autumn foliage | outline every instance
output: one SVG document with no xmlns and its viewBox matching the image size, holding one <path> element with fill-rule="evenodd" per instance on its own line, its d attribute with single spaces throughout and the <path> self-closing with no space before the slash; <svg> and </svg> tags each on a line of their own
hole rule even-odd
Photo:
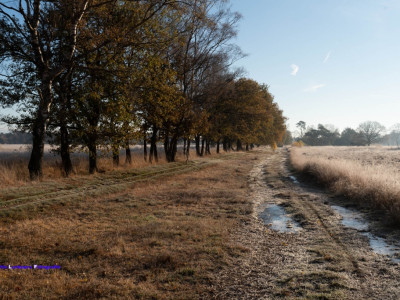
<svg viewBox="0 0 400 300">
<path fill-rule="evenodd" d="M 43 151 L 46 137 L 58 148 L 65 175 L 69 175 L 73 170 L 70 154 L 77 149 L 84 149 L 88 152 L 90 173 L 97 172 L 97 155 L 99 147 L 108 149 L 112 154 L 114 164 L 118 166 L 120 149 L 126 149 L 126 163 L 131 163 L 130 145 L 140 142 L 144 144 L 144 160 L 158 160 L 157 146 L 162 142 L 167 162 L 175 161 L 179 143 L 184 142 L 184 155 L 189 156 L 190 146 L 194 140 L 196 154 L 200 156 L 209 154 L 211 145 L 216 145 L 219 153 L 221 143 L 224 151 L 250 149 L 256 144 L 274 145 L 280 141 L 285 131 L 284 118 L 267 87 L 249 79 L 241 78 L 240 71 L 230 69 L 231 64 L 244 55 L 231 41 L 236 35 L 236 27 L 240 15 L 230 10 L 227 1 L 194 0 L 189 2 L 175 1 L 110 1 L 86 0 L 56 1 L 26 0 L 22 5 L 12 2 L 0 5 L 0 56 L 4 72 L 0 78 L 1 106 L 19 108 L 19 116 L 2 116 L 3 121 L 16 125 L 18 129 L 32 134 L 33 142 L 29 166 L 30 177 L 34 179 L 42 177 Z"/>
</svg>

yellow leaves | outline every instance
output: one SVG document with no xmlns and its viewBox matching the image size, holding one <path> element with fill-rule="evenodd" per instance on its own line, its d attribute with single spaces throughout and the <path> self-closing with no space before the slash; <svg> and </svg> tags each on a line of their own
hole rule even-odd
<svg viewBox="0 0 400 300">
<path fill-rule="evenodd" d="M 303 141 L 299 140 L 300 141 L 296 141 L 292 143 L 292 146 L 295 147 L 303 147 L 305 145 Z"/>
<path fill-rule="evenodd" d="M 240 139 L 243 143 L 254 143 L 274 146 L 279 141 L 279 137 L 283 134 L 284 127 L 282 127 L 278 121 L 282 119 L 281 113 L 271 102 L 273 98 L 269 93 L 267 88 L 253 80 L 242 78 L 233 83 L 233 89 L 227 89 L 220 99 L 216 111 L 218 118 L 218 129 L 213 131 L 218 131 L 227 133 L 234 138 Z"/>
</svg>

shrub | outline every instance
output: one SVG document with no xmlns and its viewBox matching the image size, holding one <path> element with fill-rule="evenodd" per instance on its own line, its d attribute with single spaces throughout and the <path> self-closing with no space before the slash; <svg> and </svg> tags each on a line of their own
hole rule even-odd
<svg viewBox="0 0 400 300">
<path fill-rule="evenodd" d="M 296 141 L 292 143 L 292 146 L 295 147 L 301 147 L 305 146 L 304 142 L 300 140 L 298 141 Z"/>
</svg>

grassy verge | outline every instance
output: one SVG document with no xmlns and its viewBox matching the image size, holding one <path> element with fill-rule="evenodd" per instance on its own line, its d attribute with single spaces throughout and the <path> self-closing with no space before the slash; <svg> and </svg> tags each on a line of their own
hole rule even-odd
<svg viewBox="0 0 400 300">
<path fill-rule="evenodd" d="M 120 299 L 204 299 L 212 296 L 214 275 L 219 269 L 225 267 L 229 257 L 241 255 L 248 250 L 229 242 L 229 233 L 242 221 L 249 217 L 251 206 L 247 198 L 247 175 L 252 165 L 247 153 L 220 160 L 199 170 L 182 174 L 171 174 L 151 180 L 133 182 L 122 190 L 83 198 L 77 201 L 54 204 L 51 208 L 21 219 L 3 218 L 0 229 L 0 265 L 60 265 L 60 270 L 0 270 L 0 298 L 38 299 L 42 298 L 73 299 L 111 298 Z M 106 190 L 109 182 L 118 183 L 119 174 L 112 177 L 104 176 L 102 181 Z"/>
<path fill-rule="evenodd" d="M 5 185 L 18 187 L 27 185 L 30 186 L 31 182 L 29 178 L 28 166 L 29 158 L 29 152 L 14 152 L 2 153 L 0 148 L 0 181 Z M 112 159 L 104 154 L 99 153 L 97 163 L 100 173 L 107 173 L 117 171 L 121 172 L 136 169 L 142 169 L 150 166 L 167 164 L 162 151 L 159 151 L 159 159 L 156 164 L 153 160 L 153 164 L 148 161 L 144 161 L 143 154 L 137 149 L 132 150 L 132 164 L 128 164 L 124 163 L 126 159 L 124 154 L 120 154 L 120 166 L 114 166 Z M 60 158 L 56 156 L 45 153 L 43 164 L 43 181 L 59 181 L 64 179 L 64 174 L 61 163 Z M 88 170 L 88 159 L 84 153 L 73 153 L 71 156 L 73 167 L 73 172 L 70 177 L 73 178 L 79 178 L 89 175 Z M 185 161 L 186 159 L 181 152 L 177 156 L 178 161 Z"/>
<path fill-rule="evenodd" d="M 3 189 L 0 198 L 0 216 L 11 216 L 16 217 L 28 211 L 29 214 L 36 210 L 42 210 L 47 206 L 59 203 L 64 204 L 67 202 L 81 200 L 88 197 L 95 197 L 101 195 L 107 195 L 123 191 L 138 182 L 150 180 L 153 180 L 159 177 L 174 175 L 200 169 L 214 162 L 210 161 L 196 161 L 198 162 L 180 163 L 173 163 L 156 167 L 150 167 L 137 170 L 132 170 L 128 172 L 122 172 L 118 171 L 103 175 L 91 177 L 73 184 L 54 184 L 49 185 L 48 182 L 43 182 L 37 185 L 18 188 Z"/>
<path fill-rule="evenodd" d="M 296 148 L 292 148 L 290 154 L 290 161 L 295 170 L 312 177 L 318 180 L 318 182 L 328 187 L 337 194 L 343 195 L 358 202 L 378 209 L 382 209 L 388 212 L 394 222 L 400 223 L 400 183 L 397 177 L 392 174 L 385 166 L 379 165 L 364 165 L 354 158 L 354 161 L 342 159 L 335 157 L 319 157 L 306 155 L 302 154 L 300 149 Z"/>
</svg>

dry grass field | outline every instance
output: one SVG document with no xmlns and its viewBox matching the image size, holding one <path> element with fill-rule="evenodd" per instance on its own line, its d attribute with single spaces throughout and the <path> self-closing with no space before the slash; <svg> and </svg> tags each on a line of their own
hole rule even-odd
<svg viewBox="0 0 400 300">
<path fill-rule="evenodd" d="M 400 150 L 392 147 L 384 147 L 377 146 L 373 147 L 315 147 L 291 148 L 290 160 L 293 167 L 304 174 L 311 175 L 321 183 L 327 186 L 335 192 L 356 200 L 361 204 L 369 205 L 375 208 L 386 210 L 395 222 L 400 223 Z"/>
<path fill-rule="evenodd" d="M 58 177 L 53 179 L 0 187 L 0 299 L 400 299 L 398 265 L 385 256 L 374 253 L 365 237 L 341 224 L 340 218 L 327 203 L 327 194 L 319 189 L 308 189 L 306 185 L 294 183 L 290 178 L 293 173 L 286 164 L 288 152 L 284 149 L 273 150 L 265 148 L 247 152 L 233 152 L 176 162 L 126 169 L 115 169 L 94 175 L 76 174 L 67 179 Z M 271 204 L 282 206 L 285 215 L 302 227 L 295 233 L 275 231 L 267 220 L 260 219 L 260 213 Z M 60 269 L 7 269 L 7 266 L 58 266 Z M 309 149 L 299 149 L 299 158 L 312 156 L 302 151 Z"/>
<path fill-rule="evenodd" d="M 178 162 L 168 164 L 160 150 L 158 163 L 151 164 L 144 161 L 141 146 L 132 148 L 132 166 L 124 164 L 125 158 L 121 150 L 120 166 L 114 168 L 111 157 L 104 155 L 99 158 L 98 164 L 101 174 L 89 175 L 86 153 L 73 154 L 74 174 L 69 178 L 63 178 L 58 157 L 51 153 L 47 146 L 44 160 L 44 178 L 40 181 L 30 182 L 27 168 L 29 149 L 24 145 L 0 145 L 0 235 L 0 266 L 59 265 L 61 270 L 4 270 L 0 269 L 0 299 L 91 299 L 95 298 L 166 299 L 181 299 L 206 298 L 211 294 L 215 274 L 225 265 L 228 257 L 240 255 L 248 250 L 229 243 L 228 235 L 241 219 L 247 218 L 251 211 L 250 202 L 246 199 L 247 187 L 247 176 L 252 164 L 244 154 L 213 155 L 187 162 L 181 153 L 177 158 Z"/>
<path fill-rule="evenodd" d="M 30 153 L 30 145 L 16 144 L 17 145 L 4 144 L 0 144 L 0 182 L 8 186 L 21 186 L 27 184 L 31 184 L 29 177 L 28 167 L 27 169 Z M 124 150 L 121 150 L 120 161 L 120 166 L 114 167 L 110 154 L 99 151 L 98 163 L 98 167 L 101 172 L 109 172 L 118 170 L 122 171 L 134 168 L 138 169 L 154 165 L 159 165 L 167 163 L 161 146 L 159 149 L 159 162 L 151 164 L 143 160 L 143 149 L 141 145 L 131 146 L 132 156 L 132 165 L 126 165 Z M 52 152 L 50 146 L 46 144 L 45 149 L 43 172 L 43 180 L 62 180 L 63 174 L 61 163 L 61 158 L 56 154 Z M 74 171 L 71 177 L 88 176 L 88 162 L 87 153 L 82 152 L 78 152 L 71 155 Z M 176 159 L 182 161 L 185 159 L 180 151 Z"/>
<path fill-rule="evenodd" d="M 207 299 L 213 292 L 213 283 L 219 270 L 227 264 L 227 258 L 239 256 L 249 250 L 231 243 L 228 237 L 231 231 L 251 214 L 251 203 L 247 198 L 247 176 L 252 164 L 248 154 L 228 154 L 195 162 L 166 164 L 143 168 L 134 172 L 119 170 L 86 178 L 82 177 L 50 183 L 45 181 L 19 187 L 1 189 L 0 254 L 0 265 L 60 265 L 60 270 L 0 270 L 0 299 L 93 299 L 97 298 L 122 299 Z M 32 206 L 24 205 L 27 198 Z"/>
</svg>

